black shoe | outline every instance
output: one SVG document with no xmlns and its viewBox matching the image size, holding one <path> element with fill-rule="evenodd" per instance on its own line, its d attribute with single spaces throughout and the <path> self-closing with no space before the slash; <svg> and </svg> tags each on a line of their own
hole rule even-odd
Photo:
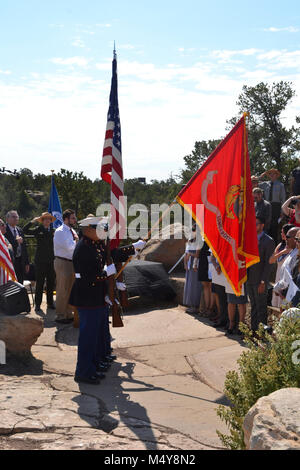
<svg viewBox="0 0 300 470">
<path fill-rule="evenodd" d="M 86 378 L 81 377 L 77 376 L 74 377 L 74 381 L 78 383 L 85 383 L 94 385 L 98 385 L 100 383 L 100 379 L 97 375 Z"/>
<path fill-rule="evenodd" d="M 229 327 L 226 332 L 227 335 L 233 335 L 234 334 L 234 330 L 233 329 L 229 329 Z"/>
<path fill-rule="evenodd" d="M 115 355 L 109 355 L 105 357 L 105 360 L 108 362 L 112 362 L 117 359 L 117 356 Z"/>
<path fill-rule="evenodd" d="M 106 361 L 101 361 L 99 365 L 103 365 L 101 366 L 108 368 L 111 366 L 111 363 Z"/>
<path fill-rule="evenodd" d="M 105 374 L 100 371 L 96 371 L 95 375 L 100 379 L 104 379 L 106 376 Z"/>
<path fill-rule="evenodd" d="M 107 372 L 109 369 L 109 367 L 106 367 L 100 364 L 99 364 L 96 369 L 98 371 L 96 372 L 104 373 L 102 372 Z"/>
</svg>

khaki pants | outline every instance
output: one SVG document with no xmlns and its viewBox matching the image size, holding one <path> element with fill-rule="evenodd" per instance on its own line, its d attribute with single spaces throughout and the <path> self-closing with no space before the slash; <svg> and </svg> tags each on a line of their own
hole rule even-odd
<svg viewBox="0 0 300 470">
<path fill-rule="evenodd" d="M 73 318 L 72 312 L 72 308 L 69 304 L 69 300 L 72 287 L 74 282 L 75 276 L 72 261 L 62 260 L 64 259 L 55 258 L 54 263 L 54 267 L 56 274 L 56 311 L 57 319 L 66 319 Z"/>
</svg>

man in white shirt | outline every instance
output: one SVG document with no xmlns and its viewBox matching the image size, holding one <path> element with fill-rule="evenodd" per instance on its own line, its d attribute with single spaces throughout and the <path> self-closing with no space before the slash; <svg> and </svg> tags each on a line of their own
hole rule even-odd
<svg viewBox="0 0 300 470">
<path fill-rule="evenodd" d="M 56 274 L 56 321 L 59 323 L 71 323 L 74 318 L 72 312 L 72 308 L 69 304 L 69 299 L 75 276 L 74 273 L 72 258 L 75 247 L 78 240 L 78 236 L 73 228 L 76 222 L 76 216 L 73 210 L 67 209 L 63 214 L 63 223 L 60 227 L 56 229 L 54 236 L 54 256 L 55 254 L 54 266 Z"/>
</svg>

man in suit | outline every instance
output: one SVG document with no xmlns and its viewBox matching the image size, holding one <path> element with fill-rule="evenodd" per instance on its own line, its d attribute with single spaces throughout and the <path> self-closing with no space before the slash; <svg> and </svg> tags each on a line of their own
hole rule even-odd
<svg viewBox="0 0 300 470">
<path fill-rule="evenodd" d="M 24 273 L 29 273 L 29 262 L 26 244 L 26 242 L 24 238 L 24 234 L 21 228 L 17 226 L 19 220 L 19 216 L 17 212 L 12 210 L 7 213 L 6 218 L 6 237 L 12 246 L 14 255 L 14 262 L 13 262 L 18 282 L 22 284 L 24 279 Z"/>
<path fill-rule="evenodd" d="M 247 291 L 250 299 L 251 307 L 251 328 L 253 332 L 257 331 L 260 323 L 267 324 L 267 307 L 268 285 L 270 278 L 272 265 L 268 262 L 275 249 L 275 243 L 273 239 L 264 232 L 265 220 L 260 217 L 256 217 L 256 224 L 258 243 L 260 262 L 250 267 L 248 271 Z"/>
<path fill-rule="evenodd" d="M 269 232 L 271 226 L 272 216 L 272 207 L 269 201 L 266 201 L 263 196 L 263 190 L 260 188 L 254 188 L 252 192 L 254 201 L 255 213 L 258 218 L 260 218 L 264 219 L 265 223 L 264 224 L 264 231 Z"/>
<path fill-rule="evenodd" d="M 260 179 L 268 177 L 270 181 L 264 181 L 259 183 L 259 187 L 264 190 L 264 199 L 270 203 L 272 207 L 272 215 L 270 229 L 269 234 L 274 240 L 277 245 L 277 241 L 279 233 L 278 220 L 281 215 L 281 207 L 284 203 L 286 199 L 286 195 L 285 188 L 283 183 L 279 181 L 280 174 L 279 170 L 273 168 L 261 174 Z"/>
</svg>

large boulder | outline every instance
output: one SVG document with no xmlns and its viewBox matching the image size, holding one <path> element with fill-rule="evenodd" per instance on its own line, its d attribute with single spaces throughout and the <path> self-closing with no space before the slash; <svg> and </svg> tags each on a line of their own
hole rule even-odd
<svg viewBox="0 0 300 470">
<path fill-rule="evenodd" d="M 259 399 L 255 405 L 251 408 L 245 418 L 243 426 L 245 443 L 247 450 L 300 450 L 300 388 L 285 388 L 279 390 Z"/>
<path fill-rule="evenodd" d="M 185 233 L 189 233 L 187 228 L 185 228 L 181 223 L 175 223 L 164 228 L 159 234 L 160 239 L 150 239 L 140 258 L 146 261 L 158 262 L 162 263 L 167 271 L 171 269 L 183 254 L 185 251 L 186 240 Z M 177 270 L 183 270 L 183 263 L 181 263 Z"/>
<path fill-rule="evenodd" d="M 29 353 L 33 344 L 35 343 L 43 331 L 43 321 L 37 318 L 33 318 L 25 315 L 7 316 L 1 313 L 0 314 L 0 341 L 5 342 L 6 351 L 18 354 Z"/>
</svg>

